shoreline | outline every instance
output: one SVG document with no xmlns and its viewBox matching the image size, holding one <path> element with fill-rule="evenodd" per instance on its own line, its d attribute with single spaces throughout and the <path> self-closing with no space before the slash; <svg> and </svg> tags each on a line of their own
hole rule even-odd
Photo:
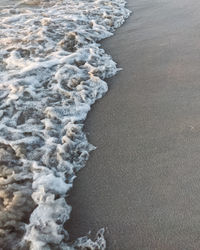
<svg viewBox="0 0 200 250">
<path fill-rule="evenodd" d="M 117 70 L 115 65 L 110 56 L 105 54 L 97 42 L 111 35 L 113 31 L 121 25 L 129 15 L 129 11 L 125 7 L 125 0 L 101 1 L 55 1 L 37 1 L 27 0 L 21 5 L 2 7 L 1 20 L 2 27 L 1 40 L 0 66 L 2 70 L 1 76 L 1 118 L 2 122 L 0 132 L 1 143 L 0 147 L 1 173 L 0 183 L 1 189 L 1 196 L 0 244 L 3 249 L 23 248 L 40 249 L 92 248 L 105 249 L 105 242 L 102 229 L 98 234 L 98 239 L 94 242 L 85 237 L 77 239 L 73 244 L 67 242 L 68 234 L 63 226 L 70 216 L 71 208 L 65 201 L 77 172 L 84 167 L 90 152 L 94 147 L 89 144 L 83 130 L 83 125 L 92 104 L 107 91 L 107 84 L 102 79 L 115 74 Z"/>
<path fill-rule="evenodd" d="M 91 230 L 94 234 L 102 227 L 106 228 L 106 239 L 109 250 L 153 250 L 158 249 L 167 250 L 198 249 L 199 245 L 198 235 L 200 231 L 199 222 L 200 203 L 199 198 L 200 186 L 199 182 L 200 176 L 199 166 L 200 158 L 199 146 L 200 138 L 200 94 L 199 81 L 200 77 L 199 68 L 200 64 L 198 53 L 200 49 L 197 24 L 200 20 L 198 13 L 200 6 L 197 0 L 179 0 L 175 2 L 138 0 L 134 1 L 129 0 L 127 8 L 135 11 L 124 25 L 116 31 L 114 36 L 105 40 L 102 45 L 123 70 L 111 79 L 107 80 L 109 87 L 108 93 L 94 105 L 86 121 L 85 131 L 89 133 L 88 140 L 98 148 L 90 154 L 90 158 L 85 168 L 79 173 L 69 197 L 69 203 L 72 207 L 71 219 L 66 224 L 72 239 L 85 235 Z"/>
</svg>

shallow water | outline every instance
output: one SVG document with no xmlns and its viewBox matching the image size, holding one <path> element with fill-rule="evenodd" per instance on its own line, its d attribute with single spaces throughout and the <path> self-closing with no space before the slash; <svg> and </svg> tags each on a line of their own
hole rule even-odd
<svg viewBox="0 0 200 250">
<path fill-rule="evenodd" d="M 0 7 L 3 6 L 8 6 L 16 4 L 20 2 L 20 0 L 1 0 L 0 3 Z"/>
<path fill-rule="evenodd" d="M 23 0 L 14 5 L 1 8 L 0 17 L 0 80 L 1 84 L 0 93 L 0 198 L 0 245 L 2 249 L 71 249 L 89 247 L 93 249 L 105 249 L 106 244 L 103 235 L 103 230 L 100 230 L 94 242 L 86 237 L 79 239 L 73 243 L 68 243 L 68 234 L 62 225 L 69 219 L 71 208 L 66 202 L 65 197 L 72 185 L 77 171 L 84 167 L 90 152 L 94 147 L 88 143 L 87 139 L 82 130 L 83 124 L 91 105 L 107 91 L 107 85 L 104 79 L 113 75 L 117 72 L 116 64 L 100 47 L 98 41 L 111 35 L 114 30 L 121 25 L 130 13 L 125 7 L 125 1 L 119 0 L 111 1 L 97 1 L 60 0 L 56 1 L 36 0 Z M 2 2 L 5 6 L 7 2 Z"/>
</svg>

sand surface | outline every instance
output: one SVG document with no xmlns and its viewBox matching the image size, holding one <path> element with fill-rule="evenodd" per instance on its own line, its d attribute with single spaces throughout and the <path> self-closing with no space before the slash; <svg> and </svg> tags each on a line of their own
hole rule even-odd
<svg viewBox="0 0 200 250">
<path fill-rule="evenodd" d="M 200 250 L 200 13 L 200 0 L 128 0 L 128 7 L 135 12 L 129 19 L 124 26 L 117 30 L 115 36 L 108 39 L 103 43 L 103 47 L 108 51 L 124 70 L 115 77 L 109 80 L 110 90 L 106 96 L 93 106 L 88 118 L 85 130 L 89 133 L 88 140 L 99 148 L 92 153 L 86 168 L 79 173 L 69 199 L 73 209 L 69 223 L 70 233 L 72 239 L 85 234 L 91 229 L 94 233 L 101 227 L 106 226 L 106 237 L 109 250 Z"/>
</svg>

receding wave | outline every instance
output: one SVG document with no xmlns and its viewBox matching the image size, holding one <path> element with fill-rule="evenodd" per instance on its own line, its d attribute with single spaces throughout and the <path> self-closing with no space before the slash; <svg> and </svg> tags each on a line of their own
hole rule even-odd
<svg viewBox="0 0 200 250">
<path fill-rule="evenodd" d="M 84 167 L 90 152 L 94 148 L 88 141 L 82 129 L 83 123 L 92 104 L 107 91 L 107 84 L 103 79 L 110 77 L 117 72 L 116 65 L 100 46 L 97 41 L 112 35 L 114 30 L 121 25 L 130 13 L 125 7 L 125 0 L 24 0 L 0 10 L 0 85 L 0 193 L 0 249 L 32 249 L 36 250 L 59 249 L 105 249 L 106 245 L 103 235 L 103 228 L 98 232 L 96 240 L 92 241 L 86 237 L 80 238 L 72 243 L 68 243 L 68 234 L 64 227 L 64 223 L 69 219 L 71 208 L 66 202 L 65 197 L 72 185 L 77 171 Z"/>
</svg>

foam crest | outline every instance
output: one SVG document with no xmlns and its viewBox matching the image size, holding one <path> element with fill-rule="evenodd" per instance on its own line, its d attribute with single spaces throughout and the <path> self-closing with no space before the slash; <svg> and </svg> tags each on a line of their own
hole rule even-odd
<svg viewBox="0 0 200 250">
<path fill-rule="evenodd" d="M 0 55 L 0 120 L 0 228 L 0 246 L 4 249 L 30 249 L 34 250 L 55 249 L 105 249 L 106 245 L 103 235 L 104 230 L 99 231 L 94 242 L 86 236 L 70 244 L 68 240 L 68 234 L 64 227 L 65 222 L 69 219 L 71 208 L 66 202 L 65 198 L 72 185 L 77 172 L 84 167 L 90 153 L 95 147 L 89 144 L 83 130 L 83 123 L 92 104 L 107 91 L 107 85 L 104 79 L 113 76 L 117 71 L 116 65 L 100 46 L 97 42 L 111 35 L 114 30 L 122 24 L 129 14 L 124 0 L 85 0 L 24 0 L 17 3 L 15 8 L 9 7 L 2 10 L 0 14 L 0 42 L 1 46 Z"/>
</svg>

